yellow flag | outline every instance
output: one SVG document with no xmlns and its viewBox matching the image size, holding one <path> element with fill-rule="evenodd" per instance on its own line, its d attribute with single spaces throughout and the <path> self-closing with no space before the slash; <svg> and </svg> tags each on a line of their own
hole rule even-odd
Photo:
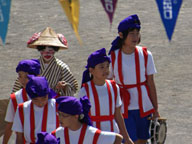
<svg viewBox="0 0 192 144">
<path fill-rule="evenodd" d="M 77 38 L 81 45 L 82 43 L 82 42 L 78 32 L 79 18 L 79 0 L 59 0 L 61 5 L 63 8 L 67 17 L 68 17 L 68 19 L 71 24 Z"/>
</svg>

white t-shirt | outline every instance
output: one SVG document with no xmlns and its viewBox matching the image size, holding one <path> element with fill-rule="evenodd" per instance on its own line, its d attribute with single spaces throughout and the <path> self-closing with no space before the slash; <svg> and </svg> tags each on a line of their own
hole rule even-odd
<svg viewBox="0 0 192 144">
<path fill-rule="evenodd" d="M 24 127 L 22 126 L 19 114 L 19 111 L 17 107 L 17 109 L 14 120 L 12 128 L 13 131 L 18 132 L 24 133 L 25 138 L 27 143 L 29 143 L 31 142 L 30 133 L 31 129 L 30 128 L 30 110 L 31 100 L 25 102 L 23 106 L 24 112 Z M 49 99 L 48 102 L 48 109 L 47 124 L 46 124 L 47 128 L 47 131 L 45 132 L 49 132 L 49 133 L 56 129 L 56 105 L 55 107 L 56 102 L 55 99 Z M 42 122 L 43 114 L 44 107 L 41 108 L 34 105 L 34 109 L 35 125 L 35 136 L 37 139 L 37 133 L 41 132 L 42 130 L 41 131 Z M 42 123 L 47 123 L 46 122 L 45 122 Z"/>
<path fill-rule="evenodd" d="M 106 83 L 102 86 L 95 85 L 96 91 L 97 89 L 98 96 L 100 107 L 100 115 L 109 115 L 109 98 L 108 94 L 107 85 Z M 109 80 L 108 80 L 110 87 L 110 89 L 112 97 L 112 113 L 114 116 L 115 111 L 115 108 L 121 107 L 122 103 L 120 96 L 119 88 L 117 84 L 117 93 L 116 106 L 115 103 L 115 95 L 111 84 Z M 95 116 L 95 103 L 93 95 L 92 89 L 89 88 L 90 97 L 89 99 L 91 103 L 91 115 L 94 116 Z M 100 129 L 104 131 L 111 131 L 111 128 L 110 121 L 104 121 L 100 123 L 101 125 Z M 84 96 L 87 95 L 86 91 L 84 87 L 82 87 L 79 92 L 78 98 L 79 96 L 79 98 Z M 119 129 L 115 120 L 113 120 L 113 122 L 114 132 L 115 132 L 119 133 Z M 93 122 L 93 126 L 96 127 L 96 122 Z M 89 87 L 91 87 L 90 84 L 90 82 L 88 82 Z"/>
<path fill-rule="evenodd" d="M 137 84 L 136 83 L 136 77 L 135 58 L 135 53 L 130 54 L 126 54 L 122 52 L 122 65 L 123 81 L 125 85 Z M 129 92 L 131 97 L 130 100 L 130 104 L 128 108 L 130 110 L 132 110 L 139 109 L 138 100 L 138 93 L 137 88 L 132 88 L 128 89 Z M 118 60 L 118 54 L 119 50 L 116 50 L 115 53 L 116 57 L 114 65 L 114 70 L 113 72 L 112 65 L 111 63 L 110 66 L 110 73 L 108 77 L 111 78 L 115 77 L 114 78 L 117 84 L 121 84 L 119 77 L 118 70 L 118 63 L 117 58 Z M 145 68 L 144 61 L 142 53 L 143 53 L 142 47 L 138 46 L 137 47 L 138 49 L 140 54 L 139 54 L 140 72 L 140 76 L 141 82 L 142 82 L 146 81 L 145 72 Z M 151 51 L 147 51 L 148 53 L 147 72 L 146 70 L 147 75 L 152 75 L 156 73 L 157 72 L 155 66 Z M 146 86 L 141 86 L 142 91 L 142 95 L 144 98 L 143 100 L 145 104 L 145 99 L 147 103 L 149 98 L 145 87 Z M 151 108 L 151 105 L 150 106 Z"/>
<path fill-rule="evenodd" d="M 6 116 L 5 117 L 5 121 L 9 122 L 13 122 L 15 114 L 15 112 L 14 107 L 12 101 L 10 98 L 9 103 L 7 109 Z M 23 103 L 22 93 L 23 89 L 18 90 L 20 91 L 15 92 L 15 93 L 17 104 Z M 27 94 L 27 98 L 30 99 L 28 95 Z"/>
<path fill-rule="evenodd" d="M 115 140 L 116 136 L 116 133 L 112 132 L 101 131 L 101 132 L 98 139 L 97 144 L 113 144 Z M 87 128 L 84 138 L 83 144 L 92 144 L 93 142 L 93 140 L 95 133 L 98 129 L 91 126 L 87 126 Z M 73 130 L 68 129 L 69 133 L 69 138 L 70 144 L 78 144 L 79 139 L 82 127 L 76 131 L 71 131 Z M 64 129 L 63 127 L 59 127 L 58 129 L 57 127 L 56 134 L 55 133 L 56 137 L 56 138 L 60 138 L 60 142 L 61 144 L 65 144 Z"/>
</svg>

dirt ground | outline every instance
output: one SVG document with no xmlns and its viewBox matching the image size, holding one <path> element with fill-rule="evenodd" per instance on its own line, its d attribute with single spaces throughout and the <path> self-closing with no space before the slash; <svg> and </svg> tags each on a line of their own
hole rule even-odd
<svg viewBox="0 0 192 144">
<path fill-rule="evenodd" d="M 80 0 L 80 14 L 79 33 L 84 43 L 80 46 L 70 25 L 58 1 L 48 0 L 26 0 L 14 0 L 12 3 L 10 20 L 6 43 L 4 47 L 0 44 L 0 100 L 0 114 L 6 111 L 6 99 L 8 99 L 13 83 L 17 76 L 15 69 L 19 61 L 23 59 L 38 58 L 40 54 L 35 50 L 26 48 L 26 43 L 30 36 L 35 32 L 43 30 L 45 27 L 50 26 L 57 32 L 62 33 L 66 36 L 69 44 L 69 49 L 67 50 L 59 51 L 55 56 L 67 63 L 80 84 L 82 74 L 88 55 L 95 50 L 104 47 L 109 50 L 111 41 L 117 36 L 117 27 L 120 21 L 129 15 L 137 13 L 139 15 L 142 25 L 141 33 L 142 37 L 141 44 L 143 46 L 147 46 L 153 55 L 158 73 L 155 76 L 155 80 L 157 89 L 159 104 L 159 109 L 161 116 L 167 118 L 168 130 L 167 135 L 166 144 L 173 144 L 190 143 L 192 135 L 191 131 L 192 127 L 192 103 L 191 99 L 192 89 L 191 90 L 192 83 L 191 79 L 192 79 L 192 26 L 192 1 L 188 0 L 184 1 L 182 5 L 173 37 L 171 42 L 169 42 L 165 33 L 156 4 L 155 0 L 149 0 L 145 1 L 137 0 L 119 0 L 114 17 L 112 28 L 110 29 L 108 18 L 99 0 Z M 4 130 L 2 120 L 0 122 L 0 131 Z M 14 136 L 10 139 L 10 144 L 14 144 Z M 2 136 L 0 139 L 0 144 L 2 141 Z M 2 115 L 0 119 L 4 118 Z"/>
</svg>

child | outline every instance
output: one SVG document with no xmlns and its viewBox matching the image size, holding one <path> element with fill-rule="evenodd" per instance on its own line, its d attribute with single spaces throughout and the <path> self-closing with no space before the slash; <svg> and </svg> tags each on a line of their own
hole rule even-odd
<svg viewBox="0 0 192 144">
<path fill-rule="evenodd" d="M 58 138 L 60 138 L 60 143 L 63 144 L 121 144 L 122 138 L 122 136 L 118 134 L 111 132 L 105 132 L 91 126 L 92 123 L 88 114 L 91 106 L 87 96 L 81 97 L 79 101 L 76 97 L 67 96 L 63 96 L 56 99 L 56 101 L 59 105 L 58 106 L 58 113 L 61 126 L 51 133 Z"/>
<path fill-rule="evenodd" d="M 120 87 L 120 91 L 124 105 L 124 111 L 125 123 L 129 134 L 134 143 L 139 144 L 145 144 L 149 136 L 149 122 L 148 118 L 152 113 L 154 118 L 159 116 L 157 98 L 155 84 L 153 78 L 153 74 L 156 73 L 156 70 L 151 52 L 145 48 L 137 45 L 140 41 L 140 27 L 141 29 L 140 21 L 137 15 L 131 15 L 120 22 L 118 28 L 119 36 L 112 42 L 112 46 L 109 52 L 110 56 L 112 62 L 110 66 L 110 72 L 109 79 L 115 78 L 114 79 L 119 86 Z"/>
<path fill-rule="evenodd" d="M 110 61 L 109 57 L 106 56 L 106 52 L 105 47 L 101 49 L 94 52 L 88 57 L 87 66 L 86 65 L 87 70 L 85 70 L 83 74 L 82 87 L 79 93 L 79 97 L 81 97 L 85 95 L 87 95 L 92 105 L 91 111 L 90 112 L 91 120 L 93 121 L 93 125 L 99 129 L 106 131 L 112 131 L 119 133 L 119 129 L 126 143 L 132 143 L 130 139 L 126 130 L 123 118 L 121 112 L 121 104 L 122 104 L 119 93 L 119 89 L 117 85 L 116 85 L 114 81 L 106 80 L 108 76 L 109 72 L 109 65 Z M 90 76 L 91 73 L 91 78 Z"/>
<path fill-rule="evenodd" d="M 56 114 L 56 103 L 55 99 L 49 99 L 50 91 L 47 80 L 43 77 L 31 77 L 29 81 L 26 86 L 26 90 L 31 100 L 28 101 L 18 105 L 18 107 L 15 116 L 13 125 L 12 130 L 16 132 L 16 144 L 20 144 L 26 141 L 26 143 L 35 143 L 36 141 L 37 133 L 42 132 L 40 131 L 46 132 L 50 132 L 57 128 L 59 124 L 58 118 Z"/>
<path fill-rule="evenodd" d="M 45 77 L 49 83 L 49 87 L 55 91 L 57 93 L 59 93 L 64 96 L 67 95 L 74 95 L 78 88 L 78 84 L 76 79 L 75 79 L 68 66 L 62 61 L 58 59 L 54 56 L 57 51 L 60 50 L 67 49 L 67 41 L 63 35 L 61 34 L 57 34 L 49 27 L 45 28 L 42 32 L 36 33 L 29 39 L 28 44 L 27 42 L 29 48 L 33 48 L 38 50 L 39 51 L 41 55 L 39 59 L 41 67 L 41 71 L 40 74 Z M 17 81 L 16 81 L 13 88 L 13 91 L 16 91 L 22 88 L 19 82 Z"/>
<path fill-rule="evenodd" d="M 60 138 L 58 138 L 56 139 L 53 135 L 46 132 L 41 132 L 37 134 L 37 140 L 36 144 L 60 144 Z"/>
<path fill-rule="evenodd" d="M 28 81 L 28 77 L 27 76 L 28 74 L 36 76 L 40 74 L 40 64 L 38 60 L 24 60 L 20 61 L 16 68 L 16 71 L 18 74 L 19 79 L 18 79 L 21 84 L 22 84 L 23 88 L 16 92 L 11 94 L 6 114 L 5 121 L 7 122 L 5 131 L 3 140 L 3 144 L 7 144 L 12 133 L 11 129 L 13 122 L 15 114 L 17 107 L 17 105 L 26 101 L 29 100 L 29 97 L 26 92 L 25 88 Z"/>
</svg>

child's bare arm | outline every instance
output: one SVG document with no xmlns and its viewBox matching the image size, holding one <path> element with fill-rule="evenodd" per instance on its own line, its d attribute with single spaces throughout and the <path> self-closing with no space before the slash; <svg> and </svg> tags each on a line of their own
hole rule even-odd
<svg viewBox="0 0 192 144">
<path fill-rule="evenodd" d="M 120 135 L 121 133 L 124 139 L 126 144 L 133 144 L 132 140 L 130 138 L 126 129 L 123 117 L 121 111 L 121 107 L 119 107 L 115 109 L 115 119 L 120 130 Z"/>
</svg>

